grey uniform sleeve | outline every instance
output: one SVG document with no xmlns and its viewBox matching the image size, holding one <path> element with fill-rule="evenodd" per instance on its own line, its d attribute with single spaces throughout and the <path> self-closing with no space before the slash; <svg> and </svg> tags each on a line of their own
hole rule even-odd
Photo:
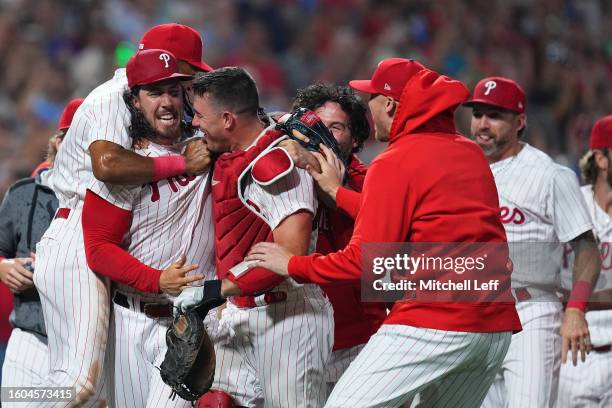
<svg viewBox="0 0 612 408">
<path fill-rule="evenodd" d="M 5 195 L 5 196 L 0 207 L 0 257 L 13 258 L 16 252 L 15 237 L 15 226 L 13 221 L 14 211 L 11 198 L 11 189 Z"/>
</svg>

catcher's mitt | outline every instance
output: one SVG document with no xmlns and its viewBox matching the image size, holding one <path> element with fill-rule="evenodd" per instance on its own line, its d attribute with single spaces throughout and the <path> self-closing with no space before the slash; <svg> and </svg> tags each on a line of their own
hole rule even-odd
<svg viewBox="0 0 612 408">
<path fill-rule="evenodd" d="M 342 161 L 346 168 L 349 168 L 342 156 L 338 144 L 332 133 L 315 113 L 304 108 L 298 108 L 290 115 L 284 123 L 277 123 L 276 127 L 284 133 L 301 144 L 305 148 L 312 151 L 319 151 L 319 144 L 323 144 L 332 150 L 338 158 Z M 302 140 L 293 133 L 297 131 L 309 139 L 308 142 Z"/>
<path fill-rule="evenodd" d="M 163 362 L 160 367 L 160 372 L 162 380 L 173 389 L 172 399 L 176 395 L 187 401 L 195 401 L 210 389 L 213 383 L 215 368 L 215 354 L 213 345 L 205 329 L 203 321 L 197 311 L 193 310 L 183 314 L 178 314 L 174 319 L 173 323 L 168 329 L 166 335 L 167 351 Z"/>
</svg>

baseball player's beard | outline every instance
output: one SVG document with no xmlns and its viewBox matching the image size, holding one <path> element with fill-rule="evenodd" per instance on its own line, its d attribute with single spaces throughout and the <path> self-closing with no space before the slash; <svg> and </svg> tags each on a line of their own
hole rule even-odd
<svg viewBox="0 0 612 408">
<path fill-rule="evenodd" d="M 131 121 L 129 131 L 131 137 L 133 141 L 133 145 L 137 144 L 139 140 L 146 139 L 161 144 L 168 141 L 175 142 L 191 136 L 194 134 L 194 129 L 183 121 L 180 121 L 178 126 L 166 134 L 161 133 L 151 126 L 151 125 L 146 119 L 142 112 L 134 108 L 131 112 Z"/>
<path fill-rule="evenodd" d="M 510 146 L 510 138 L 503 136 L 499 136 L 493 135 L 489 133 L 479 133 L 491 137 L 490 143 L 485 144 L 479 143 L 478 137 L 473 137 L 476 142 L 482 149 L 486 157 L 491 161 L 497 161 L 502 155 Z"/>
</svg>

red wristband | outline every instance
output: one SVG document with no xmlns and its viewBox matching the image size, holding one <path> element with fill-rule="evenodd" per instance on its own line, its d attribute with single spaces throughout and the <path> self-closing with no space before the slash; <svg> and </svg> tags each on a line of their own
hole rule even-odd
<svg viewBox="0 0 612 408">
<path fill-rule="evenodd" d="M 587 282 L 582 281 L 578 281 L 574 283 L 567 305 L 567 307 L 576 308 L 584 312 L 586 312 L 588 301 L 592 291 L 591 285 Z"/>
<path fill-rule="evenodd" d="M 0 257 L 0 261 L 4 261 L 2 260 L 7 259 L 5 257 L 1 256 Z"/>
<path fill-rule="evenodd" d="M 158 181 L 170 177 L 184 174 L 186 170 L 186 166 L 185 157 L 178 155 L 169 156 L 157 157 L 153 158 L 154 164 L 154 170 L 153 181 Z"/>
</svg>

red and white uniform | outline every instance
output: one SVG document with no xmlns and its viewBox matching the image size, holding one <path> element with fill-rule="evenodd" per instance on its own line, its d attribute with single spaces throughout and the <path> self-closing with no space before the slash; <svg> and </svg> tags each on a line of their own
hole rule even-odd
<svg viewBox="0 0 612 408">
<path fill-rule="evenodd" d="M 558 407 L 567 408 L 579 406 L 584 407 L 602 408 L 612 405 L 612 328 L 612 310 L 591 310 L 586 313 L 590 336 L 594 351 L 590 353 L 585 362 L 574 366 L 569 362 L 561 366 L 560 373 Z M 599 242 L 599 246 L 602 262 L 602 268 L 593 292 L 607 291 L 612 290 L 612 219 L 597 203 L 594 198 L 592 186 L 588 185 L 581 188 L 590 215 L 594 226 L 593 231 Z M 562 264 L 562 286 L 568 290 L 572 289 L 574 255 L 570 247 L 566 244 Z"/>
<path fill-rule="evenodd" d="M 334 345 L 332 354 L 328 362 L 326 372 L 326 380 L 330 393 L 336 383 L 373 334 L 377 331 L 387 315 L 385 303 L 361 302 L 361 284 L 347 283 L 339 283 L 322 286 L 334 309 Z M 325 254 L 341 250 L 348 244 L 353 232 L 355 214 L 351 214 L 349 208 L 342 208 L 342 200 L 339 200 L 337 209 L 333 209 L 323 206 L 319 206 L 318 227 L 319 232 L 316 252 Z M 348 170 L 348 185 L 352 190 L 344 189 L 339 194 L 351 194 L 362 190 L 367 168 L 356 155 L 351 155 Z"/>
<path fill-rule="evenodd" d="M 321 407 L 328 396 L 324 378 L 325 366 L 331 351 L 333 339 L 333 313 L 330 303 L 317 285 L 301 285 L 288 278 L 261 296 L 230 299 L 219 320 L 219 332 L 215 339 L 217 362 L 213 388 L 230 393 L 238 405 L 253 407 Z M 225 265 L 224 238 L 232 237 L 231 249 L 236 259 L 241 260 L 253 244 L 270 238 L 271 232 L 286 218 L 301 210 L 316 214 L 317 204 L 312 178 L 302 169 L 293 168 L 279 179 L 268 185 L 259 185 L 252 177 L 253 156 L 243 162 L 244 155 L 253 154 L 254 149 L 261 149 L 263 154 L 275 144 L 265 131 L 255 144 L 245 152 L 234 152 L 223 155 L 216 161 L 213 179 L 213 211 L 215 215 L 218 265 Z M 236 165 L 240 161 L 247 167 L 238 169 L 237 174 L 243 175 L 228 186 Z M 261 268 L 253 268 L 243 276 L 262 273 Z M 229 276 L 229 270 L 220 270 L 218 266 L 219 277 Z M 316 229 L 311 234 L 311 244 L 316 242 Z M 228 216 L 219 219 L 219 214 L 226 211 Z M 247 299 L 254 303 L 250 306 L 244 304 Z M 223 229 L 234 223 L 236 228 Z M 239 285 L 245 284 L 238 278 Z"/>
<path fill-rule="evenodd" d="M 129 254 L 148 267 L 158 270 L 164 270 L 181 255 L 186 255 L 187 263 L 199 264 L 199 268 L 189 274 L 200 273 L 207 279 L 215 279 L 214 239 L 211 218 L 210 185 L 207 172 L 199 176 L 177 176 L 140 186 L 115 186 L 95 181 L 90 186 L 90 190 L 109 202 L 131 214 L 131 223 L 122 244 Z M 156 406 L 189 407 L 190 403 L 179 398 L 170 401 L 171 390 L 161 379 L 157 368 L 163 360 L 167 349 L 165 337 L 172 318 L 153 318 L 146 316 L 141 309 L 141 305 L 147 303 L 172 304 L 170 295 L 151 293 L 156 289 L 154 285 L 113 283 L 115 304 L 109 339 L 109 361 L 114 361 L 114 401 L 116 406 L 152 407 Z M 136 150 L 138 154 L 153 157 L 181 154 L 181 146 L 163 146 L 148 142 L 146 147 Z M 129 281 L 128 277 L 120 277 L 122 282 Z M 157 282 L 160 276 L 154 273 L 154 278 Z M 90 216 L 86 214 L 84 219 L 88 222 Z M 127 299 L 127 305 L 119 299 Z M 85 211 L 90 211 L 89 203 Z M 128 270 L 118 272 L 128 274 Z M 138 286 L 148 289 L 139 290 Z"/>
<path fill-rule="evenodd" d="M 116 70 L 114 77 L 91 92 L 74 115 L 72 124 L 63 141 L 63 146 L 58 153 L 49 181 L 59 200 L 60 211 L 37 246 L 37 272 L 33 280 L 40 294 L 49 342 L 50 364 L 50 374 L 39 386 L 53 386 L 76 387 L 77 401 L 88 401 L 84 406 L 97 405 L 104 380 L 103 370 L 109 319 L 109 296 L 107 280 L 97 276 L 88 268 L 85 258 L 81 218 L 81 213 L 86 190 L 94 179 L 88 148 L 96 140 L 107 140 L 130 149 L 131 141 L 127 132 L 130 116 L 122 96 L 127 87 L 125 69 Z M 27 406 L 40 406 L 34 403 Z"/>
<path fill-rule="evenodd" d="M 556 403 L 561 345 L 560 329 L 562 314 L 562 307 L 555 293 L 560 284 L 559 263 L 563 242 L 567 242 L 592 228 L 590 218 L 575 174 L 568 168 L 554 163 L 548 155 L 523 142 L 521 151 L 516 155 L 491 165 L 498 191 L 502 218 L 510 247 L 510 255 L 514 265 L 512 276 L 512 286 L 517 302 L 517 309 L 524 331 L 514 335 L 506 359 L 485 400 L 483 407 L 507 406 L 512 407 L 552 407 Z"/>
<path fill-rule="evenodd" d="M 389 145 L 370 165 L 364 184 L 353 236 L 345 249 L 328 255 L 294 256 L 289 260 L 288 273 L 298 282 L 332 283 L 338 281 L 359 281 L 364 272 L 361 265 L 363 244 L 407 242 L 490 242 L 505 246 L 506 238 L 498 216 L 498 202 L 493 178 L 481 148 L 455 132 L 453 110 L 467 98 L 468 92 L 462 83 L 423 68 L 406 83 L 391 127 Z M 507 351 L 512 331 L 521 330 L 513 302 L 425 302 L 405 300 L 395 303 L 381 328 L 375 333 L 339 380 L 326 403 L 325 407 L 400 407 L 420 394 L 423 405 L 474 407 L 481 403 Z M 490 267 L 487 274 L 498 279 L 503 288 L 510 282 L 510 273 L 505 256 Z M 510 295 L 508 290 L 500 294 L 504 300 Z M 435 161 L 430 155 L 435 151 Z"/>
</svg>

